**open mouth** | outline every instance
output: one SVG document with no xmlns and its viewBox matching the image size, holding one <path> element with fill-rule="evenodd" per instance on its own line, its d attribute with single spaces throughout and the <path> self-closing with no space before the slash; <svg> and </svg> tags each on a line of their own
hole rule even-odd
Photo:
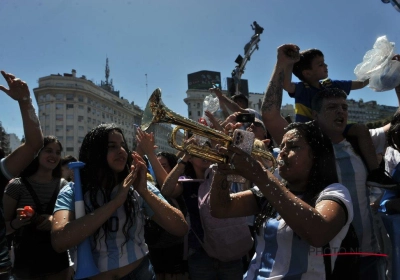
<svg viewBox="0 0 400 280">
<path fill-rule="evenodd" d="M 337 118 L 336 120 L 335 118 L 335 123 L 341 125 L 344 123 L 344 119 L 342 118 Z"/>
</svg>

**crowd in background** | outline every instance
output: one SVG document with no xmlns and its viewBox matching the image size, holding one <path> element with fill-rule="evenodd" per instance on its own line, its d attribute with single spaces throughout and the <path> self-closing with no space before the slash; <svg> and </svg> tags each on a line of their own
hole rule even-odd
<svg viewBox="0 0 400 280">
<path fill-rule="evenodd" d="M 208 121 L 199 121 L 198 130 L 207 125 L 225 135 L 220 139 L 200 137 L 190 130 L 182 144 L 183 149 L 175 154 L 162 151 L 157 153 L 154 135 L 138 128 L 136 135 L 137 147 L 135 151 L 129 150 L 122 129 L 113 123 L 100 124 L 85 135 L 77 158 L 70 155 L 61 158 L 63 145 L 55 136 L 43 135 L 31 100 L 28 84 L 11 74 L 1 71 L 8 85 L 0 89 L 19 103 L 26 142 L 10 154 L 1 157 L 0 170 L 2 208 L 0 222 L 0 279 L 172 279 L 363 279 L 398 279 L 395 236 L 387 230 L 381 216 L 400 214 L 399 191 L 400 175 L 400 112 L 396 112 L 390 123 L 380 128 L 368 129 L 363 124 L 347 124 L 347 96 L 351 91 L 367 86 L 369 81 L 338 81 L 328 79 L 328 70 L 323 53 L 314 49 L 300 52 L 299 46 L 288 44 L 278 47 L 276 64 L 264 96 L 260 112 L 250 109 L 247 97 L 238 91 L 231 99 L 216 88 L 209 89 L 218 99 L 223 119 L 210 112 L 205 112 Z M 296 115 L 292 123 L 282 116 L 280 110 L 284 90 L 295 99 Z M 393 98 L 400 104 L 400 85 L 394 88 L 396 94 Z M 77 175 L 69 164 L 82 162 Z M 301 81 L 292 83 L 292 73 Z M 87 241 L 86 253 L 80 250 Z M 392 60 L 400 60 L 397 54 Z"/>
</svg>

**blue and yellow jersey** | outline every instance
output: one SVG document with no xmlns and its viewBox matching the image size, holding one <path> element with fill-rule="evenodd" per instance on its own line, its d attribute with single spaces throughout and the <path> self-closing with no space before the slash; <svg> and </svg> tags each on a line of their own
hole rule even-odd
<svg viewBox="0 0 400 280">
<path fill-rule="evenodd" d="M 302 82 L 295 83 L 296 87 L 294 93 L 289 93 L 289 97 L 295 98 L 295 115 L 296 113 L 295 122 L 306 122 L 312 120 L 311 107 L 311 102 L 313 97 L 320 91 L 326 88 L 337 88 L 341 89 L 346 92 L 347 96 L 351 90 L 352 80 L 335 80 L 327 79 L 320 82 L 321 88 L 316 88 L 306 83 Z"/>
</svg>

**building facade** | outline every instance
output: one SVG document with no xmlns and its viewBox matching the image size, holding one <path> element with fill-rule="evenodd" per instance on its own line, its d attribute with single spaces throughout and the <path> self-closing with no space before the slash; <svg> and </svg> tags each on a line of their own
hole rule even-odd
<svg viewBox="0 0 400 280">
<path fill-rule="evenodd" d="M 39 118 L 44 135 L 54 135 L 59 139 L 64 148 L 63 155 L 71 154 L 77 157 L 79 154 L 79 150 L 84 137 L 91 129 L 103 123 L 115 123 L 123 130 L 129 148 L 134 147 L 134 124 L 141 125 L 142 110 L 132 102 L 130 103 L 125 99 L 119 97 L 119 92 L 113 90 L 112 83 L 104 82 L 100 85 L 96 85 L 84 76 L 76 77 L 76 71 L 73 69 L 71 74 L 66 74 L 62 75 L 58 74 L 39 78 L 39 86 L 33 90 L 39 108 L 38 112 Z"/>
</svg>

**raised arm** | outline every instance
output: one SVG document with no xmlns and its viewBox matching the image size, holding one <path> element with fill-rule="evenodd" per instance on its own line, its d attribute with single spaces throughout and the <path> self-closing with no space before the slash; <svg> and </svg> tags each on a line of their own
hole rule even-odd
<svg viewBox="0 0 400 280">
<path fill-rule="evenodd" d="M 361 89 L 368 85 L 369 83 L 369 79 L 368 79 L 364 81 L 352 81 L 351 88 L 351 90 L 354 90 Z"/>
<path fill-rule="evenodd" d="M 289 62 L 284 69 L 283 89 L 289 93 L 294 93 L 295 91 L 296 85 L 292 82 L 293 68 L 295 63 L 299 61 L 300 56 L 299 55 L 299 49 L 296 45 L 297 48 L 293 48 L 286 54 L 288 55 L 294 58 L 295 59 L 290 60 Z"/>
<path fill-rule="evenodd" d="M 280 110 L 282 105 L 283 89 L 284 81 L 289 65 L 293 65 L 293 61 L 297 61 L 298 57 L 288 56 L 290 55 L 298 53 L 298 49 L 297 45 L 287 44 L 278 47 L 278 51 L 277 62 L 273 71 L 272 76 L 268 85 L 262 102 L 261 109 L 262 118 L 266 128 L 270 133 L 276 143 L 281 143 L 284 132 L 284 129 L 288 124 L 281 114 Z"/>
<path fill-rule="evenodd" d="M 147 157 L 153 169 L 156 178 L 154 178 L 157 182 L 159 186 L 163 185 L 164 181 L 168 174 L 167 173 L 157 158 L 156 154 L 154 153 L 154 149 L 156 148 L 155 144 L 154 135 L 153 133 L 147 133 L 138 128 L 137 131 L 136 138 L 138 143 L 138 147 L 142 150 Z"/>
<path fill-rule="evenodd" d="M 17 101 L 19 105 L 21 113 L 23 124 L 25 139 L 26 141 L 8 156 L 4 161 L 4 165 L 10 176 L 15 177 L 32 161 L 43 145 L 43 136 L 38 118 L 33 107 L 29 89 L 27 84 L 23 81 L 11 74 L 0 71 L 8 85 L 8 89 L 3 86 L 0 86 L 0 90 L 4 92 L 13 99 Z"/>
<path fill-rule="evenodd" d="M 147 170 L 146 165 L 143 160 L 138 154 L 134 155 L 135 165 L 137 166 L 138 172 L 138 179 L 134 185 L 136 190 L 140 195 L 147 203 L 154 212 L 152 219 L 167 231 L 172 234 L 178 236 L 184 236 L 188 230 L 188 226 L 183 215 L 181 211 L 172 206 L 164 200 L 159 197 L 147 187 L 147 179 L 146 174 Z"/>
<path fill-rule="evenodd" d="M 183 187 L 181 183 L 179 182 L 178 181 L 179 177 L 183 174 L 186 165 L 190 157 L 191 156 L 186 153 L 184 153 L 180 160 L 171 171 L 167 176 L 161 188 L 161 192 L 164 197 L 169 198 L 176 198 L 180 195 L 181 195 L 183 191 Z"/>
<path fill-rule="evenodd" d="M 226 108 L 231 111 L 227 113 L 238 112 L 247 113 L 246 108 L 242 108 L 236 103 L 225 95 L 217 88 L 211 88 L 208 90 L 214 93 L 215 93 L 219 101 L 221 107 L 221 105 L 222 105 L 226 107 Z"/>
</svg>

